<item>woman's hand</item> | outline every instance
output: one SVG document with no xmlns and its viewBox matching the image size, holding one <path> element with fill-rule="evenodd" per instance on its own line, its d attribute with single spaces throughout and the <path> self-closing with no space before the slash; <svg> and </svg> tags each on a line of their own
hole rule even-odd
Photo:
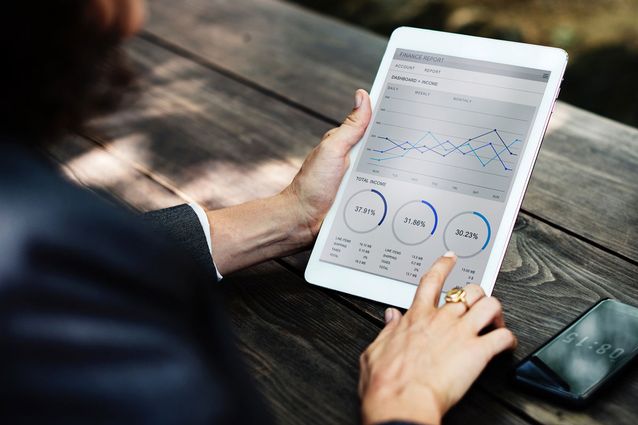
<svg viewBox="0 0 638 425">
<path fill-rule="evenodd" d="M 349 164 L 348 155 L 351 149 L 363 136 L 370 120 L 371 114 L 371 108 L 369 96 L 365 91 L 360 89 L 355 92 L 355 105 L 353 110 L 339 127 L 332 129 L 325 134 L 318 146 L 314 148 L 305 160 L 300 170 L 292 182 L 281 194 L 292 199 L 291 206 L 295 207 L 299 219 L 308 230 L 311 239 L 316 237 L 323 219 L 333 202 L 341 180 Z"/>
<path fill-rule="evenodd" d="M 453 253 L 448 253 L 436 261 L 428 273 L 423 276 L 411 307 L 403 317 L 397 309 L 386 309 L 386 325 L 377 338 L 362 355 L 360 361 L 361 373 L 359 387 L 365 424 L 379 423 L 389 420 L 403 420 L 431 425 L 440 423 L 442 417 L 465 393 L 494 356 L 505 350 L 514 348 L 517 343 L 515 336 L 506 328 L 500 303 L 494 297 L 487 297 L 479 286 L 471 284 L 465 287 L 467 304 L 452 303 L 437 307 L 444 282 L 457 260 Z M 483 335 L 478 334 L 492 324 L 495 329 Z"/>
</svg>

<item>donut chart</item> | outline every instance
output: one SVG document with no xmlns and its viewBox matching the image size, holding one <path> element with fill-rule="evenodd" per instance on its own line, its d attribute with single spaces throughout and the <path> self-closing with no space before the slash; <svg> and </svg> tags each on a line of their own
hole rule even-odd
<svg viewBox="0 0 638 425">
<path fill-rule="evenodd" d="M 366 189 L 358 192 L 351 196 L 346 203 L 343 214 L 345 225 L 352 231 L 358 233 L 367 233 L 372 231 L 379 227 L 384 221 L 386 217 L 388 208 L 386 199 L 381 192 L 375 189 Z"/>
<path fill-rule="evenodd" d="M 478 255 L 487 249 L 492 237 L 492 228 L 489 220 L 483 213 L 476 211 L 463 211 L 453 216 L 447 223 L 442 233 L 443 244 L 446 250 L 455 252 L 458 258 L 467 259 Z M 391 231 L 396 241 L 406 246 L 417 246 L 424 243 L 437 233 L 440 218 L 437 209 L 432 203 L 424 199 L 413 199 L 400 206 L 392 215 L 390 226 L 381 233 Z M 346 226 L 352 232 L 362 234 L 372 232 L 384 223 L 388 214 L 388 203 L 382 192 L 374 188 L 360 190 L 352 195 L 348 199 L 343 210 L 343 219 Z"/>
<path fill-rule="evenodd" d="M 482 214 L 476 211 L 466 211 L 458 214 L 449 221 L 444 230 L 443 239 L 446 250 L 454 251 L 459 258 L 468 258 L 476 256 L 486 249 L 491 239 L 491 227 L 488 219 Z"/>
<path fill-rule="evenodd" d="M 398 209 L 393 218 L 392 225 L 392 230 L 396 239 L 402 243 L 409 246 L 418 245 L 428 240 L 436 231 L 438 224 L 438 215 L 436 209 L 430 202 L 423 200 L 414 200 L 405 204 Z"/>
</svg>

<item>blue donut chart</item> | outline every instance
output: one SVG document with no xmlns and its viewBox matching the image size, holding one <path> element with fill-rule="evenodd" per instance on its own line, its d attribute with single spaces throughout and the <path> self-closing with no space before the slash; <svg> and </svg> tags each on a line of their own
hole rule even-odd
<svg viewBox="0 0 638 425">
<path fill-rule="evenodd" d="M 401 243 L 408 246 L 414 246 L 422 244 L 431 238 L 436 232 L 438 227 L 439 217 L 436 209 L 433 204 L 423 199 L 417 199 L 408 202 L 399 207 L 394 214 L 392 221 L 392 231 L 395 238 Z"/>
<path fill-rule="evenodd" d="M 477 211 L 470 210 L 459 213 L 451 218 L 444 229 L 443 236 L 443 242 L 446 249 L 456 252 L 458 258 L 470 258 L 475 256 L 486 250 L 491 240 L 492 232 L 490 223 L 487 217 L 483 214 Z"/>
<path fill-rule="evenodd" d="M 387 216 L 388 210 L 388 204 L 384 195 L 378 189 L 363 189 L 353 194 L 347 201 L 343 211 L 344 222 L 349 229 L 356 233 L 366 233 L 371 232 L 383 224 Z M 356 215 L 351 211 L 357 211 Z"/>
<path fill-rule="evenodd" d="M 474 211 L 473 210 L 473 214 L 476 215 L 482 219 L 485 223 L 487 227 L 488 234 L 485 242 L 481 249 L 482 250 L 484 250 L 488 245 L 491 238 L 491 227 L 489 222 L 485 216 L 478 212 Z"/>
<path fill-rule="evenodd" d="M 432 236 L 434 234 L 438 225 L 438 215 L 436 210 L 432 204 L 427 201 L 423 200 L 421 200 L 421 204 L 422 203 L 429 207 L 432 211 L 434 215 L 434 219 L 435 219 L 434 223 L 431 233 Z"/>
<path fill-rule="evenodd" d="M 382 217 L 379 222 L 378 224 L 379 226 L 382 224 L 386 217 L 388 208 L 386 199 L 385 198 L 382 194 L 382 193 L 375 189 L 371 189 L 371 193 L 372 192 L 376 194 L 382 199 L 384 206 L 384 211 Z"/>
</svg>

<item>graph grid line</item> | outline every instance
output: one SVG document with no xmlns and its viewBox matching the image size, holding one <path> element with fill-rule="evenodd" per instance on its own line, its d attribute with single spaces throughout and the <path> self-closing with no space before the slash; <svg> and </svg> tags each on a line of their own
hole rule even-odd
<svg viewBox="0 0 638 425">
<path fill-rule="evenodd" d="M 445 157 L 456 152 L 461 155 L 476 158 L 482 167 L 486 167 L 489 164 L 496 161 L 499 162 L 505 171 L 512 171 L 512 168 L 508 167 L 503 157 L 509 155 L 513 156 L 518 155 L 510 149 L 517 143 L 521 143 L 523 140 L 517 138 L 508 143 L 504 139 L 496 128 L 489 131 L 467 139 L 460 143 L 456 144 L 447 139 L 443 141 L 436 137 L 434 133 L 428 131 L 419 139 L 415 142 L 405 141 L 399 141 L 386 137 L 378 137 L 379 139 L 384 140 L 390 143 L 389 147 L 385 149 L 371 149 L 372 152 L 388 156 L 368 158 L 373 161 L 380 162 L 405 157 L 409 152 L 416 151 L 422 154 L 428 152 L 435 154 L 441 157 Z M 434 141 L 434 145 L 427 145 L 429 139 Z M 477 140 L 492 137 L 492 140 Z"/>
</svg>

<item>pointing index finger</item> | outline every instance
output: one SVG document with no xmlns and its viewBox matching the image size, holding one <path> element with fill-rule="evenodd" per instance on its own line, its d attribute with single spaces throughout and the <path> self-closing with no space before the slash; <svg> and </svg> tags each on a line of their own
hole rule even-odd
<svg viewBox="0 0 638 425">
<path fill-rule="evenodd" d="M 415 307 L 423 306 L 428 308 L 437 306 L 441 292 L 447 277 L 456 263 L 457 256 L 453 252 L 449 251 L 442 256 L 438 258 L 433 264 L 429 271 L 421 278 L 412 306 Z"/>
</svg>

